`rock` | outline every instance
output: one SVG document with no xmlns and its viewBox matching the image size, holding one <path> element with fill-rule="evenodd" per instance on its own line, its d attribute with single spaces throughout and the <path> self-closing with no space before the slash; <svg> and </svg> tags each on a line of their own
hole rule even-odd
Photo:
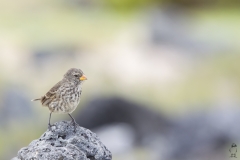
<svg viewBox="0 0 240 160">
<path fill-rule="evenodd" d="M 74 131 L 74 127 L 70 121 L 61 121 L 55 123 L 51 128 L 52 131 L 47 130 L 40 138 L 31 142 L 28 147 L 25 147 L 19 150 L 17 157 L 13 158 L 15 160 L 72 160 L 112 160 L 112 154 L 104 145 L 99 139 L 96 134 L 85 128 L 77 126 L 75 134 Z"/>
</svg>

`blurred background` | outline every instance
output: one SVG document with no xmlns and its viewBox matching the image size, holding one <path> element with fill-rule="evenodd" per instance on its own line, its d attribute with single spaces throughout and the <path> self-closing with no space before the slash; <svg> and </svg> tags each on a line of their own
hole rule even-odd
<svg viewBox="0 0 240 160">
<path fill-rule="evenodd" d="M 236 0 L 103 0 L 37 0 L 33 1 L 21 0 L 16 1 L 8 0 L 0 0 L 0 159 L 10 159 L 16 156 L 18 150 L 38 138 L 46 131 L 49 114 L 48 109 L 41 107 L 40 103 L 29 101 L 43 95 L 56 83 L 60 80 L 65 72 L 72 67 L 82 69 L 88 78 L 84 85 L 80 104 L 73 114 L 79 124 L 96 132 L 105 145 L 112 151 L 113 160 L 223 160 L 229 159 L 232 142 L 240 146 L 240 105 L 240 1 Z M 61 120 L 70 120 L 68 115 L 53 114 L 52 123 Z"/>
</svg>

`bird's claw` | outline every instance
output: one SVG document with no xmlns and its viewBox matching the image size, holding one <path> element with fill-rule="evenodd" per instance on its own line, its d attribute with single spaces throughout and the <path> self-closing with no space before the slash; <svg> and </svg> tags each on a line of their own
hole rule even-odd
<svg viewBox="0 0 240 160">
<path fill-rule="evenodd" d="M 71 123 L 73 124 L 74 128 L 74 133 L 76 133 L 76 128 L 78 124 L 74 121 L 72 119 Z"/>
<path fill-rule="evenodd" d="M 48 124 L 48 130 L 52 131 L 52 127 L 51 129 L 52 125 L 50 124 Z"/>
</svg>

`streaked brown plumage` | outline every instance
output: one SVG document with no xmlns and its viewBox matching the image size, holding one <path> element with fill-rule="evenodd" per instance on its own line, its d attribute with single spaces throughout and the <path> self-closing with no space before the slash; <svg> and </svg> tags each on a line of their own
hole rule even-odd
<svg viewBox="0 0 240 160">
<path fill-rule="evenodd" d="M 62 80 L 60 81 L 49 90 L 45 95 L 40 98 L 31 101 L 35 101 L 40 100 L 43 106 L 45 106 L 49 108 L 50 112 L 49 120 L 49 124 L 48 125 L 50 130 L 51 124 L 50 125 L 51 114 L 54 113 L 63 113 L 67 114 L 71 117 L 74 124 L 75 125 L 77 124 L 76 123 L 72 116 L 69 114 L 71 113 L 75 110 L 79 103 L 82 90 L 81 86 L 83 81 L 87 79 L 86 77 L 80 69 L 72 68 L 65 73 L 65 74 Z"/>
</svg>

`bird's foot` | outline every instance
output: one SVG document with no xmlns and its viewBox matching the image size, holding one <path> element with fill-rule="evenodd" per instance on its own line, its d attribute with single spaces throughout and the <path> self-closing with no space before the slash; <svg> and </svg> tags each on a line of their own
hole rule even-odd
<svg viewBox="0 0 240 160">
<path fill-rule="evenodd" d="M 50 124 L 48 124 L 48 130 L 51 131 L 52 131 L 52 127 L 51 129 L 52 125 Z"/>
<path fill-rule="evenodd" d="M 76 133 L 76 127 L 79 125 L 73 120 L 70 122 L 73 124 L 74 128 L 74 133 Z"/>
</svg>

